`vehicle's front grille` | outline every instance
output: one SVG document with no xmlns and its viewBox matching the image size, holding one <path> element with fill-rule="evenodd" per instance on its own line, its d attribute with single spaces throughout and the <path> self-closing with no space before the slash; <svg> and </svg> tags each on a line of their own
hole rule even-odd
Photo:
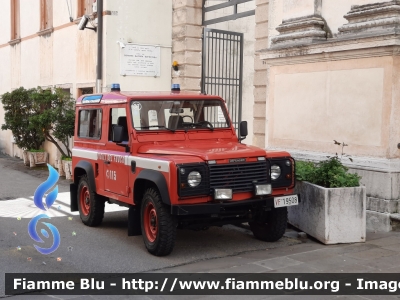
<svg viewBox="0 0 400 300">
<path fill-rule="evenodd" d="M 267 161 L 259 161 L 255 162 L 239 163 L 234 163 L 219 165 L 217 164 L 213 165 L 209 165 L 210 185 L 211 190 L 218 188 L 228 188 L 233 190 L 233 192 L 248 192 L 253 191 L 255 182 L 262 184 L 269 183 L 269 167 Z"/>
</svg>

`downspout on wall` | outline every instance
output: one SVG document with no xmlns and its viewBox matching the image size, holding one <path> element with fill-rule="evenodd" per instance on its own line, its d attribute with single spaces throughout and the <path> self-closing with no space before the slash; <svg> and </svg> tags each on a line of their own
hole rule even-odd
<svg viewBox="0 0 400 300">
<path fill-rule="evenodd" d="M 102 68 L 103 46 L 103 0 L 97 0 L 97 13 L 98 17 L 97 36 L 97 60 L 96 89 L 96 93 L 102 93 Z"/>
</svg>

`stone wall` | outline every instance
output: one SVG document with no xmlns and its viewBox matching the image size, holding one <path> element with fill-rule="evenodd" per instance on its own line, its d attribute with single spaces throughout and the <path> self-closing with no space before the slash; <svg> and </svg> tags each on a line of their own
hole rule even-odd
<svg viewBox="0 0 400 300">
<path fill-rule="evenodd" d="M 319 161 L 341 150 L 334 147 L 333 139 L 350 144 L 344 151 L 352 157 L 353 161 L 345 160 L 345 164 L 363 177 L 362 182 L 367 188 L 367 224 L 369 229 L 388 231 L 392 229 L 394 220 L 398 219 L 398 209 L 400 177 L 400 152 L 396 145 L 400 142 L 400 127 L 399 78 L 400 74 L 398 32 L 400 24 L 400 1 L 349 1 L 341 5 L 360 4 L 351 6 L 343 18 L 337 15 L 335 10 L 327 10 L 324 5 L 330 1 L 313 0 L 297 1 L 298 7 L 290 0 L 270 0 L 270 19 L 275 27 L 270 29 L 269 44 L 262 52 L 261 57 L 267 67 L 266 121 L 265 125 L 267 136 L 265 148 L 288 150 L 296 159 Z M 331 24 L 338 24 L 339 18 L 343 23 L 337 28 L 333 28 Z"/>
<path fill-rule="evenodd" d="M 267 80 L 267 63 L 259 58 L 258 51 L 259 51 L 268 47 L 268 24 L 269 0 L 256 0 L 255 29 L 255 50 L 256 54 L 254 58 L 254 66 L 255 70 L 254 79 L 254 106 L 253 113 L 254 117 L 253 130 L 254 130 L 253 145 L 260 147 L 264 147 L 266 139 L 265 123 L 268 122 L 266 118 L 266 102 Z"/>
<path fill-rule="evenodd" d="M 201 91 L 201 82 L 202 42 L 201 38 L 202 34 L 202 0 L 173 0 L 172 38 L 172 61 L 177 61 L 179 65 L 177 71 L 172 70 L 172 82 L 181 84 L 181 90 L 190 91 Z"/>
</svg>

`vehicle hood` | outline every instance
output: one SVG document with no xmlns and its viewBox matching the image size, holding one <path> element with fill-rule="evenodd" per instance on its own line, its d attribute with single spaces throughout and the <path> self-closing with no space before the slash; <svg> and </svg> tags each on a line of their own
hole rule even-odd
<svg viewBox="0 0 400 300">
<path fill-rule="evenodd" d="M 240 158 L 264 156 L 266 155 L 266 151 L 257 147 L 247 145 L 234 142 L 222 142 L 218 141 L 214 142 L 207 141 L 202 143 L 179 143 L 149 144 L 141 146 L 138 150 L 139 153 L 144 154 L 171 155 L 183 155 L 199 157 L 204 160 L 214 160 L 232 158 Z"/>
</svg>

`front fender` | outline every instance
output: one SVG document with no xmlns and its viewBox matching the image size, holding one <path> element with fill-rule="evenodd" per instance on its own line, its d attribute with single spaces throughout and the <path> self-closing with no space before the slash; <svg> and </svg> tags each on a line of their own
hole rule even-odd
<svg viewBox="0 0 400 300">
<path fill-rule="evenodd" d="M 168 186 L 165 178 L 162 174 L 161 172 L 153 170 L 142 170 L 137 177 L 134 184 L 135 197 L 136 195 L 136 191 L 141 190 L 144 186 L 140 184 L 143 180 L 152 182 L 156 187 L 157 187 L 162 199 L 163 203 L 168 204 L 166 205 L 171 205 L 170 199 L 168 191 Z"/>
</svg>

